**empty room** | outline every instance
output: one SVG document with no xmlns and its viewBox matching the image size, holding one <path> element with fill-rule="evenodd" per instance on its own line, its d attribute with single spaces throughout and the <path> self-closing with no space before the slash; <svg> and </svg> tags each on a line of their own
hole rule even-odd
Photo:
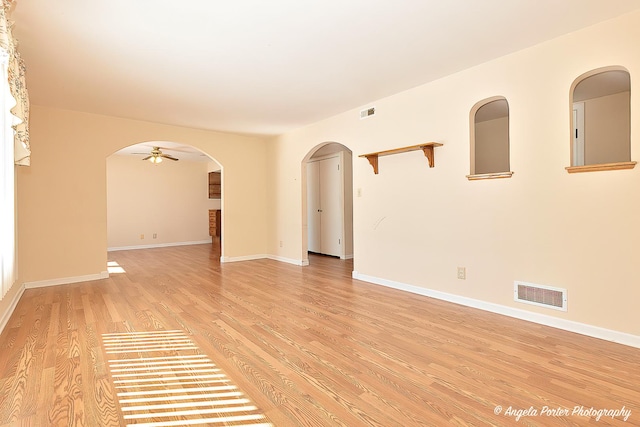
<svg viewBox="0 0 640 427">
<path fill-rule="evenodd" d="M 0 426 L 512 426 L 640 425 L 640 196 L 640 86 L 640 3 L 635 0 L 484 0 L 411 0 L 399 2 L 258 0 L 208 1 L 3 0 L 0 18 L 1 105 L 0 208 Z"/>
</svg>

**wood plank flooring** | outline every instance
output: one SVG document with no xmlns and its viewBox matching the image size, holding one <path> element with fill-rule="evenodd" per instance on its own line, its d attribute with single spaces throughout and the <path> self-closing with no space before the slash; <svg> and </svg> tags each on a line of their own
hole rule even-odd
<svg viewBox="0 0 640 427">
<path fill-rule="evenodd" d="M 114 369 L 124 366 L 115 359 L 143 357 L 138 349 L 117 357 L 104 350 L 111 338 L 141 332 L 176 331 L 195 345 L 193 354 L 204 357 L 237 387 L 253 410 L 265 417 L 258 422 L 279 426 L 527 426 L 640 425 L 640 350 L 353 280 L 352 262 L 312 255 L 308 268 L 267 260 L 220 264 L 216 247 L 207 245 L 111 252 L 108 257 L 125 271 L 103 280 L 26 291 L 0 338 L 0 426 L 60 426 L 195 425 L 197 416 L 185 411 L 148 420 L 124 418 L 122 398 L 114 384 Z M 207 409 L 208 425 L 253 425 L 249 415 L 245 424 L 231 423 Z M 137 386 L 135 390 L 156 390 L 156 396 L 165 396 L 162 388 Z M 163 347 L 161 357 L 177 355 L 179 351 Z M 616 414 L 601 411 L 630 411 Z"/>
</svg>

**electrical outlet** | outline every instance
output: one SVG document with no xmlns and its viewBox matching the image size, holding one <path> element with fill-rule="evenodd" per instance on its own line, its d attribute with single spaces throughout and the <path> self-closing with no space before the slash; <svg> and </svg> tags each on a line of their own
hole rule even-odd
<svg viewBox="0 0 640 427">
<path fill-rule="evenodd" d="M 140 234 L 140 239 L 144 239 L 144 234 Z"/>
<path fill-rule="evenodd" d="M 362 197 L 362 190 L 361 188 L 357 188 L 357 197 Z"/>
<path fill-rule="evenodd" d="M 457 278 L 460 279 L 465 280 L 466 278 L 466 268 L 464 267 L 458 267 L 457 270 Z"/>
<path fill-rule="evenodd" d="M 279 242 L 279 247 L 282 248 L 283 246 L 283 242 L 281 239 Z"/>
<path fill-rule="evenodd" d="M 153 239 L 156 239 L 157 237 L 157 233 L 153 233 Z"/>
</svg>

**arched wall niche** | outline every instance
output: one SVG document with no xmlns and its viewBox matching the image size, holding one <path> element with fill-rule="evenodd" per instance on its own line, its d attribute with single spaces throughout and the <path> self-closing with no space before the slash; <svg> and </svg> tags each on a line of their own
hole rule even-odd
<svg viewBox="0 0 640 427">
<path fill-rule="evenodd" d="M 569 137 L 570 145 L 570 165 L 567 172 L 581 172 L 633 168 L 636 163 L 631 161 L 630 135 L 631 129 L 630 111 L 631 89 L 631 78 L 628 70 L 621 66 L 609 66 L 590 70 L 577 77 L 571 85 L 569 95 L 570 121 Z"/>
<path fill-rule="evenodd" d="M 466 177 L 470 180 L 511 177 L 513 173 L 510 169 L 509 105 L 507 99 L 502 96 L 494 96 L 479 101 L 471 108 L 469 118 L 470 128 L 470 174 Z"/>
</svg>

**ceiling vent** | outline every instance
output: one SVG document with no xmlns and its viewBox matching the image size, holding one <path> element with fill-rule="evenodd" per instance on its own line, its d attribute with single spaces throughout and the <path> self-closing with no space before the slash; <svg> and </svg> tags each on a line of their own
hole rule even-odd
<svg viewBox="0 0 640 427">
<path fill-rule="evenodd" d="M 360 119 L 364 119 L 372 116 L 375 115 L 375 107 L 370 107 L 370 108 L 360 111 Z"/>
<path fill-rule="evenodd" d="M 514 284 L 514 297 L 515 301 L 563 311 L 567 311 L 567 289 L 550 287 L 546 286 L 523 282 L 516 281 Z"/>
</svg>

